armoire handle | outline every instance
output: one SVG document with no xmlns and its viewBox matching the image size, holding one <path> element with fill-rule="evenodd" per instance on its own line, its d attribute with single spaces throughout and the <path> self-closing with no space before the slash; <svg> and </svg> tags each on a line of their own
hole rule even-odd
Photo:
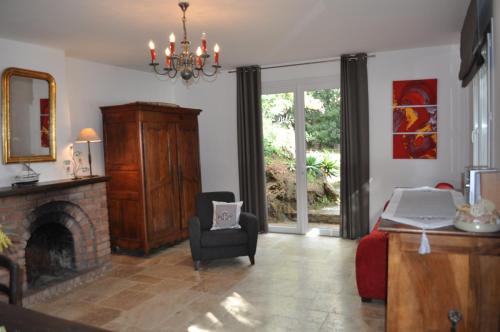
<svg viewBox="0 0 500 332">
<path fill-rule="evenodd" d="M 456 309 L 450 309 L 448 313 L 448 317 L 451 322 L 451 327 L 450 331 L 452 332 L 456 332 L 456 328 L 458 323 L 462 318 L 462 314 Z"/>
</svg>

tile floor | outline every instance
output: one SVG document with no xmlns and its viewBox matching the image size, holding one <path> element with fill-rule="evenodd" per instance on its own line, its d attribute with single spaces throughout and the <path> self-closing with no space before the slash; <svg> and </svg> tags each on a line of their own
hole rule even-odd
<svg viewBox="0 0 500 332">
<path fill-rule="evenodd" d="M 355 284 L 354 259 L 357 242 L 335 238 L 277 234 L 259 235 L 256 265 L 251 266 L 247 257 L 212 261 L 203 265 L 199 272 L 194 271 L 187 241 L 147 258 L 141 258 L 117 255 L 113 255 L 113 269 L 106 275 L 94 282 L 46 303 L 37 305 L 33 309 L 64 318 L 77 321 L 115 331 L 187 331 L 192 332 L 219 331 L 384 331 L 385 304 L 381 303 L 361 303 Z"/>
</svg>

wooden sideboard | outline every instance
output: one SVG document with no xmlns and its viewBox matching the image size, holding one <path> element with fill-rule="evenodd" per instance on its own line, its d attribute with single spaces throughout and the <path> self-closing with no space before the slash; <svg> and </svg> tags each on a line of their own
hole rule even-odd
<svg viewBox="0 0 500 332">
<path fill-rule="evenodd" d="M 450 331 L 451 323 L 448 317 L 449 310 L 458 310 L 463 318 L 457 323 L 457 331 L 491 331 L 500 332 L 500 233 L 469 233 L 458 230 L 452 226 L 433 230 L 426 231 L 431 247 L 431 254 L 421 256 L 418 252 L 422 230 L 383 219 L 380 226 L 381 231 L 389 232 L 388 289 L 386 331 Z"/>
</svg>

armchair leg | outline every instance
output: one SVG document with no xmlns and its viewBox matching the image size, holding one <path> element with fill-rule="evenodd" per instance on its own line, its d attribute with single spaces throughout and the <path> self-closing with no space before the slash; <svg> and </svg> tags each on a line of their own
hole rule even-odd
<svg viewBox="0 0 500 332">
<path fill-rule="evenodd" d="M 255 264 L 255 260 L 254 256 L 249 256 L 249 258 L 252 266 L 253 265 Z"/>
<path fill-rule="evenodd" d="M 361 297 L 361 301 L 365 303 L 369 303 L 373 301 L 372 300 L 371 298 Z"/>
<path fill-rule="evenodd" d="M 200 266 L 200 260 L 198 260 L 194 262 L 194 266 L 196 271 L 198 271 Z"/>
</svg>

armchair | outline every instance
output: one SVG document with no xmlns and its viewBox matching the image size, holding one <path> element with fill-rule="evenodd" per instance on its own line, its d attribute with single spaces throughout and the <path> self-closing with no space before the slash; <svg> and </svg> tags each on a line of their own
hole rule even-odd
<svg viewBox="0 0 500 332">
<path fill-rule="evenodd" d="M 255 265 L 255 257 L 258 233 L 258 221 L 255 215 L 249 213 L 241 212 L 239 222 L 241 229 L 231 229 L 211 230 L 213 217 L 213 201 L 228 202 L 234 202 L 235 198 L 233 192 L 206 192 L 197 194 L 196 203 L 197 215 L 189 219 L 189 235 L 191 251 L 195 269 L 198 270 L 200 265 L 200 261 L 205 260 L 243 256 L 248 256 L 252 265 Z"/>
</svg>

